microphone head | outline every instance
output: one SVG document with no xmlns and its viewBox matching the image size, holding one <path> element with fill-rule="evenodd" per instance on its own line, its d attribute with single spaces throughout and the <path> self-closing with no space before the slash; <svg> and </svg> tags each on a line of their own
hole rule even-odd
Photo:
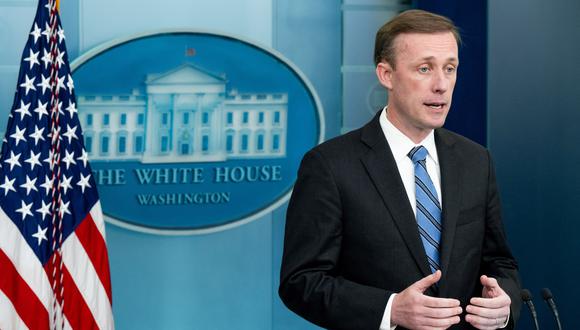
<svg viewBox="0 0 580 330">
<path fill-rule="evenodd" d="M 553 296 L 551 292 L 548 288 L 543 288 L 541 291 L 542 295 L 544 300 L 548 300 L 553 298 Z"/>
<path fill-rule="evenodd" d="M 532 300 L 532 296 L 531 292 L 527 289 L 522 289 L 521 292 L 521 297 L 523 301 L 527 302 Z"/>
</svg>

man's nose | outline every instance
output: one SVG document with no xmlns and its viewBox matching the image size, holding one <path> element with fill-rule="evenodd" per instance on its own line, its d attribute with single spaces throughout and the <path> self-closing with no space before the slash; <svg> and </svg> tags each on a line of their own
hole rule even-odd
<svg viewBox="0 0 580 330">
<path fill-rule="evenodd" d="M 451 77 L 450 77 L 444 72 L 438 72 L 433 75 L 432 90 L 433 92 L 438 94 L 442 94 L 446 92 L 448 90 L 451 83 Z"/>
</svg>

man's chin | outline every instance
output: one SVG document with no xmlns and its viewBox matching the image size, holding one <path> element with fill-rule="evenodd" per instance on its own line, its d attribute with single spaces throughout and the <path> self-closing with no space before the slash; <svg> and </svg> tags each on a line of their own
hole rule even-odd
<svg viewBox="0 0 580 330">
<path fill-rule="evenodd" d="M 433 121 L 429 123 L 425 126 L 431 129 L 437 129 L 443 127 L 445 123 L 445 120 L 436 120 L 438 121 Z"/>
<path fill-rule="evenodd" d="M 432 129 L 435 129 L 443 127 L 445 123 L 447 114 L 446 112 L 445 114 L 443 114 L 430 118 L 429 125 Z"/>
</svg>

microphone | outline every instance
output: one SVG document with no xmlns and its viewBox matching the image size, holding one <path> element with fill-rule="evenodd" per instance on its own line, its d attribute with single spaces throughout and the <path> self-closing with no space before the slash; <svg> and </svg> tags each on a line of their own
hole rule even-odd
<svg viewBox="0 0 580 330">
<path fill-rule="evenodd" d="M 561 322 L 559 316 L 555 303 L 553 299 L 553 296 L 551 292 L 548 288 L 544 288 L 541 290 L 543 298 L 546 302 L 554 315 L 557 324 L 558 330 L 562 330 Z"/>
<path fill-rule="evenodd" d="M 537 330 L 539 330 L 539 326 L 538 322 L 537 315 L 532 299 L 532 295 L 530 291 L 527 289 L 523 289 L 521 292 L 521 297 L 523 301 L 528 307 L 531 313 L 534 322 L 535 328 Z"/>
</svg>

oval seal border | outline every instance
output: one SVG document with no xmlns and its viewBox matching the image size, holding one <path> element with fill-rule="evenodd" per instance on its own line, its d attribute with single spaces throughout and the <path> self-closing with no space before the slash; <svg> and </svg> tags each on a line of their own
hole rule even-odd
<svg viewBox="0 0 580 330">
<path fill-rule="evenodd" d="M 325 120 L 323 107 L 319 97 L 311 82 L 301 70 L 281 53 L 276 50 L 269 47 L 239 36 L 210 31 L 195 29 L 162 29 L 159 30 L 135 34 L 125 37 L 114 39 L 99 45 L 82 54 L 71 63 L 71 71 L 74 75 L 75 70 L 94 57 L 110 49 L 132 41 L 147 37 L 176 34 L 200 34 L 238 41 L 262 51 L 279 60 L 297 75 L 312 98 L 315 105 L 318 124 L 318 144 L 324 141 L 325 127 Z M 139 225 L 118 219 L 110 216 L 103 212 L 105 221 L 116 226 L 126 229 L 138 232 L 157 235 L 174 236 L 200 235 L 220 232 L 238 227 L 263 217 L 281 206 L 288 201 L 292 192 L 292 187 L 280 197 L 269 204 L 242 218 L 235 219 L 225 224 L 215 226 L 196 229 L 167 229 L 148 227 L 144 225 Z"/>
</svg>

